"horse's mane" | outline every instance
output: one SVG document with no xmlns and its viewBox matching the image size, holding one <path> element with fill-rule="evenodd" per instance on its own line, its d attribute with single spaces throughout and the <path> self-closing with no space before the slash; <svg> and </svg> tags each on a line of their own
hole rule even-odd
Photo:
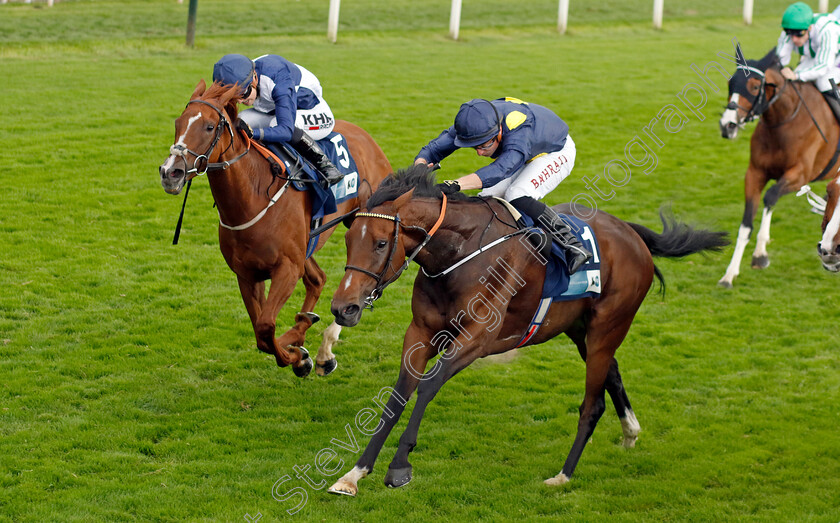
<svg viewBox="0 0 840 523">
<path fill-rule="evenodd" d="M 414 189 L 413 197 L 426 197 L 438 199 L 442 199 L 442 190 L 436 186 L 434 170 L 423 164 L 416 164 L 391 174 L 382 181 L 379 187 L 367 201 L 367 210 L 372 209 L 389 201 L 393 201 L 404 194 Z M 448 196 L 448 200 L 459 201 L 482 201 L 483 198 L 469 196 L 462 193 L 456 193 Z"/>
<path fill-rule="evenodd" d="M 207 101 L 215 101 L 220 99 L 223 95 L 227 94 L 230 90 L 236 87 L 233 85 L 225 85 L 215 82 L 198 98 Z M 238 115 L 238 107 L 234 100 L 227 104 L 226 108 L 232 121 L 235 121 Z"/>
</svg>

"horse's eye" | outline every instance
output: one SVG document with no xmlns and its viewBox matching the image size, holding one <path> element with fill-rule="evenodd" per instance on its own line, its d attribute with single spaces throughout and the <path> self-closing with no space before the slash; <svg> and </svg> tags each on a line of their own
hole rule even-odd
<svg viewBox="0 0 840 523">
<path fill-rule="evenodd" d="M 381 250 L 385 248 L 387 246 L 388 242 L 385 240 L 379 240 L 376 244 L 376 250 Z"/>
<path fill-rule="evenodd" d="M 209 131 L 213 131 L 215 127 L 215 125 L 211 123 L 208 123 L 206 127 L 206 130 Z"/>
</svg>

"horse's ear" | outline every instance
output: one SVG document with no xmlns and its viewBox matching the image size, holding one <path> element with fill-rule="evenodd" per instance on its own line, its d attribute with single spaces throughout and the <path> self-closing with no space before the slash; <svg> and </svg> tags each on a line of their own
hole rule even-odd
<svg viewBox="0 0 840 523">
<path fill-rule="evenodd" d="M 404 194 L 394 200 L 394 205 L 395 209 L 399 209 L 409 201 L 410 201 L 413 196 L 415 190 L 413 187 L 411 190 Z"/>
<path fill-rule="evenodd" d="M 193 100 L 198 98 L 203 95 L 206 90 L 206 83 L 202 78 L 197 85 L 190 99 Z"/>
<path fill-rule="evenodd" d="M 226 107 L 229 105 L 233 105 L 233 113 L 237 112 L 236 111 L 236 102 L 239 92 L 239 87 L 234 86 L 228 90 L 219 98 L 219 102 L 221 106 Z"/>
</svg>

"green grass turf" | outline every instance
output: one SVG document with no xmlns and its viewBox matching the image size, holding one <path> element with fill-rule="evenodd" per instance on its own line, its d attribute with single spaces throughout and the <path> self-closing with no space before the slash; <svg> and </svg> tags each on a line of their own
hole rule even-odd
<svg viewBox="0 0 840 523">
<path fill-rule="evenodd" d="M 10 4 L 0 6 L 0 63 L 4 78 L 0 109 L 0 164 L 4 167 L 0 225 L 0 521 L 240 521 L 245 514 L 316 521 L 475 520 L 692 520 L 837 521 L 840 517 L 840 459 L 836 277 L 823 271 L 814 252 L 821 220 L 792 195 L 782 199 L 775 212 L 768 270 L 743 269 L 730 292 L 716 287 L 732 252 L 659 263 L 668 283 L 667 296 L 650 293 L 617 357 L 643 431 L 635 450 L 620 447 L 620 426 L 609 404 L 569 487 L 546 488 L 541 481 L 558 472 L 573 440 L 585 371 L 570 341 L 561 338 L 521 352 L 507 364 L 479 361 L 445 386 L 427 412 L 412 459 L 416 479 L 403 490 L 386 490 L 381 481 L 405 421 L 398 425 L 357 499 L 332 497 L 295 477 L 294 467 L 311 466 L 321 448 L 336 448 L 344 473 L 359 456 L 330 442 L 347 439 L 345 426 L 396 378 L 414 268 L 397 282 L 336 348 L 340 367 L 331 377 L 299 379 L 257 350 L 235 281 L 218 251 L 216 215 L 205 179 L 194 182 L 180 246 L 169 245 L 182 199 L 163 194 L 156 171 L 173 139 L 173 125 L 194 87 L 223 53 L 280 53 L 317 73 L 336 116 L 358 123 L 375 137 L 395 166 L 407 166 L 420 146 L 450 124 L 459 103 L 473 97 L 515 96 L 553 108 L 570 124 L 578 149 L 576 170 L 546 201 L 557 204 L 587 190 L 581 178 L 599 174 L 643 128 L 687 83 L 699 81 L 689 64 L 705 65 L 740 40 L 748 57 L 759 57 L 775 43 L 783 2 L 760 2 L 753 27 L 740 25 L 740 2 L 667 2 L 665 30 L 650 30 L 649 2 L 572 2 L 569 35 L 557 36 L 554 2 L 465 4 L 460 43 L 447 40 L 448 2 L 344 2 L 338 45 L 325 42 L 326 2 L 201 1 L 195 49 L 183 46 L 187 5 L 167 2 L 61 2 L 53 6 Z M 725 97 L 708 89 L 703 122 L 691 114 L 682 131 L 663 135 L 656 169 L 646 176 L 639 170 L 599 208 L 658 230 L 657 208 L 666 203 L 686 221 L 735 233 L 743 208 L 743 174 L 749 153 L 747 137 L 730 142 L 719 139 L 716 122 Z M 344 257 L 341 228 L 317 259 L 330 278 L 317 312 L 329 318 L 329 295 L 341 276 Z M 455 178 L 484 164 L 475 154 L 462 150 L 446 161 L 439 178 Z M 276 495 L 301 487 L 308 501 L 293 517 L 286 513 L 298 500 L 277 501 L 271 494 L 275 482 L 288 475 Z M 300 285 L 277 322 L 286 327 L 303 297 Z M 315 350 L 324 322 L 312 328 L 308 345 Z M 334 481 L 309 469 L 313 481 Z M 360 446 L 368 440 L 352 428 Z"/>
</svg>

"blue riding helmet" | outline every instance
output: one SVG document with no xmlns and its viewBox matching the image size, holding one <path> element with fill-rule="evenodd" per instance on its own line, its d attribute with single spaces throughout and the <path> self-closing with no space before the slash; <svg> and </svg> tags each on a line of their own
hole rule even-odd
<svg viewBox="0 0 840 523">
<path fill-rule="evenodd" d="M 239 54 L 227 54 L 220 59 L 214 66 L 213 71 L 213 81 L 228 85 L 236 84 L 244 91 L 250 86 L 253 76 L 254 70 L 254 63 L 246 56 Z"/>
<path fill-rule="evenodd" d="M 462 104 L 455 118 L 454 125 L 456 136 L 454 142 L 457 147 L 465 148 L 478 146 L 488 141 L 497 135 L 500 129 L 500 119 L 497 110 L 487 99 L 474 99 Z"/>
</svg>

